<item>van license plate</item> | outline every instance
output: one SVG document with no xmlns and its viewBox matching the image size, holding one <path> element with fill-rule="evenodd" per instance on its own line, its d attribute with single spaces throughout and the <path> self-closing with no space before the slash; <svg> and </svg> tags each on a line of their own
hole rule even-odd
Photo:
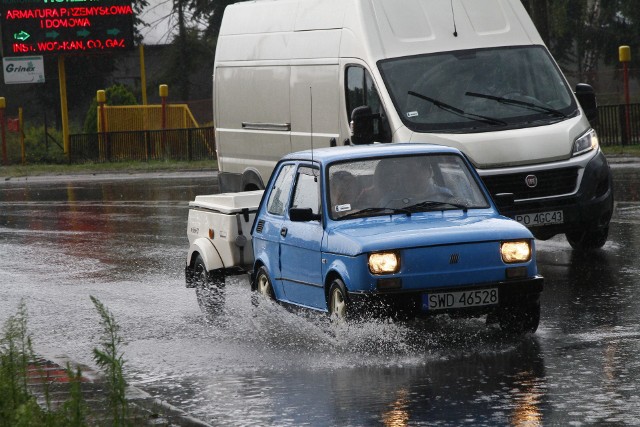
<svg viewBox="0 0 640 427">
<path fill-rule="evenodd" d="M 468 291 L 422 294 L 422 311 L 428 311 L 461 308 L 474 307 L 498 304 L 499 300 L 498 288 L 489 288 L 491 289 L 472 290 Z"/>
<path fill-rule="evenodd" d="M 515 216 L 515 220 L 520 223 L 528 227 L 548 225 L 559 224 L 564 224 L 563 210 L 558 211 L 552 211 L 528 214 L 518 214 Z"/>
</svg>

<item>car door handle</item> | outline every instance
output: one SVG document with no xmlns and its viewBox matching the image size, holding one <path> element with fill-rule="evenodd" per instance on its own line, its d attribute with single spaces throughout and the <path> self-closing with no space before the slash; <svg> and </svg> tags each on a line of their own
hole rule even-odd
<svg viewBox="0 0 640 427">
<path fill-rule="evenodd" d="M 281 227 L 280 234 L 282 237 L 286 237 L 288 230 L 286 227 L 283 227 L 282 229 Z"/>
</svg>

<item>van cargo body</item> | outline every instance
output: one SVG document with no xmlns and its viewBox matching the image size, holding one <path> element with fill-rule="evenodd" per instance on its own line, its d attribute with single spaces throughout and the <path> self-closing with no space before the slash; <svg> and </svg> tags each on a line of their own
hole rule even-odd
<svg viewBox="0 0 640 427">
<path fill-rule="evenodd" d="M 350 128 L 353 110 L 366 105 L 374 119 L 369 142 L 428 142 L 458 148 L 467 155 L 495 197 L 502 212 L 529 227 L 537 238 L 545 239 L 564 232 L 574 249 L 594 249 L 605 243 L 613 207 L 612 182 L 609 167 L 587 117 L 595 112 L 595 95 L 587 85 L 577 85 L 575 95 L 539 35 L 519 0 L 259 0 L 234 4 L 226 8 L 216 50 L 214 70 L 214 111 L 221 191 L 237 191 L 263 189 L 277 161 L 285 153 L 306 149 L 358 143 Z"/>
</svg>

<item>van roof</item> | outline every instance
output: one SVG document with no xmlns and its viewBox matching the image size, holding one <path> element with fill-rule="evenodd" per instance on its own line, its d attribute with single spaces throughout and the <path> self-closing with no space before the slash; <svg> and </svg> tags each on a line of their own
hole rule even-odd
<svg viewBox="0 0 640 427">
<path fill-rule="evenodd" d="M 362 54 L 360 46 L 365 48 L 373 60 L 437 52 L 512 45 L 544 44 L 520 0 L 405 0 L 401 2 L 397 0 L 257 0 L 233 4 L 227 7 L 220 33 L 221 38 L 233 36 L 261 37 L 248 43 L 246 51 L 239 48 L 241 40 L 234 40 L 233 47 L 227 60 L 249 60 L 293 58 L 303 55 L 316 58 L 316 47 L 308 45 L 302 52 L 297 52 L 294 43 L 285 40 L 293 34 L 317 30 L 343 30 L 343 37 L 329 38 L 324 43 L 335 43 L 336 47 L 331 50 L 337 57 L 339 48 L 342 58 Z"/>
</svg>

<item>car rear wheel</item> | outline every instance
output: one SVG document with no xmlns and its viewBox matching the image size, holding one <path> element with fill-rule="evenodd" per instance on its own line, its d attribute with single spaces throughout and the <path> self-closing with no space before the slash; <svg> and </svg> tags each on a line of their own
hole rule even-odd
<svg viewBox="0 0 640 427">
<path fill-rule="evenodd" d="M 538 300 L 536 303 L 518 304 L 510 305 L 505 307 L 501 307 L 498 312 L 498 320 L 501 330 L 508 333 L 517 334 L 533 333 L 538 329 L 540 318 L 540 304 Z"/>
<path fill-rule="evenodd" d="M 209 320 L 219 315 L 223 310 L 225 298 L 224 289 L 225 284 L 224 277 L 221 273 L 215 272 L 208 272 L 202 257 L 198 255 L 194 264 L 194 277 L 193 277 L 198 304 L 205 317 Z"/>
<path fill-rule="evenodd" d="M 340 279 L 334 279 L 330 287 L 329 296 L 329 314 L 332 319 L 339 320 L 344 320 L 348 319 L 350 313 L 348 297 L 346 291 L 343 281 Z"/>
<path fill-rule="evenodd" d="M 256 283 L 255 290 L 261 295 L 269 299 L 275 299 L 275 295 L 273 289 L 272 283 L 270 279 L 266 268 L 263 265 L 258 271 L 256 275 Z"/>
</svg>

